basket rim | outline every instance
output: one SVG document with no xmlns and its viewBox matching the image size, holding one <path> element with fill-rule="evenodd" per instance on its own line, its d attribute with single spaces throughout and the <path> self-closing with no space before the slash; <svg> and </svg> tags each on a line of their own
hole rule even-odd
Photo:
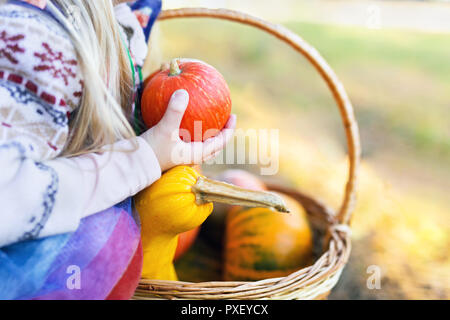
<svg viewBox="0 0 450 320">
<path fill-rule="evenodd" d="M 270 23 L 242 12 L 226 9 L 188 8 L 178 8 L 180 9 L 163 10 L 158 17 L 159 21 L 177 18 L 215 18 L 227 20 L 255 27 L 272 35 L 286 43 L 303 56 L 310 62 L 326 83 L 338 107 L 346 135 L 349 160 L 348 177 L 341 206 L 337 214 L 331 209 L 310 197 L 298 192 L 303 197 L 311 200 L 315 209 L 321 213 L 328 224 L 328 247 L 313 265 L 299 270 L 285 277 L 273 278 L 250 282 L 215 281 L 198 283 L 178 281 L 141 279 L 140 283 L 135 293 L 134 299 L 289 299 L 311 299 L 326 296 L 337 282 L 351 252 L 351 244 L 349 224 L 355 204 L 357 180 L 361 151 L 359 132 L 352 105 L 342 84 L 332 69 L 318 51 L 299 36 L 283 26 Z"/>
</svg>

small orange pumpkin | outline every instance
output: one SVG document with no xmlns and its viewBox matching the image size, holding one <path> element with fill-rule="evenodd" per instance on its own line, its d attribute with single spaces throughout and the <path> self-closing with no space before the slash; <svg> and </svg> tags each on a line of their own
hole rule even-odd
<svg viewBox="0 0 450 320">
<path fill-rule="evenodd" d="M 174 261 L 175 261 L 182 257 L 191 247 L 194 243 L 200 230 L 200 226 L 196 228 L 185 232 L 184 232 L 179 235 L 178 242 L 174 257 Z"/>
<path fill-rule="evenodd" d="M 228 213 L 226 223 L 224 274 L 225 280 L 238 281 L 252 281 L 285 276 L 311 263 L 312 255 L 312 234 L 305 211 L 297 201 L 285 195 L 281 195 L 290 210 L 290 214 L 277 213 L 270 209 L 262 208 L 251 208 L 235 207 Z"/>
<path fill-rule="evenodd" d="M 150 128 L 157 124 L 162 118 L 165 113 L 172 94 L 179 89 L 183 89 L 187 90 L 190 96 L 189 103 L 181 123 L 180 128 L 187 130 L 191 135 L 179 137 L 186 141 L 203 141 L 210 137 L 212 133 L 223 129 L 230 115 L 232 105 L 229 87 L 221 74 L 213 67 L 199 60 L 179 59 L 173 59 L 169 65 L 163 65 L 161 71 L 153 73 L 145 83 L 145 87 L 142 96 L 142 101 L 141 105 L 142 117 L 146 125 Z M 201 122 L 200 131 L 196 123 Z"/>
</svg>

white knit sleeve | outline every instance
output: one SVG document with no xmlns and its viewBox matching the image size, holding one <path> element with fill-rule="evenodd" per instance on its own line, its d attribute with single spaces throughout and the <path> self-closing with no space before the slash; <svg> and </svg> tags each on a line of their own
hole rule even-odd
<svg viewBox="0 0 450 320">
<path fill-rule="evenodd" d="M 161 170 L 157 158 L 148 143 L 143 138 L 137 137 L 131 140 L 119 141 L 112 146 L 112 151 L 88 154 L 72 158 L 59 158 L 45 163 L 54 170 L 59 180 L 58 188 L 51 216 L 43 228 L 40 237 L 75 230 L 80 219 L 106 209 L 134 195 L 161 177 Z M 111 149 L 111 145 L 106 148 Z"/>
<path fill-rule="evenodd" d="M 27 157 L 23 145 L 15 141 L 0 144 L 0 208 L 0 247 L 19 241 L 28 240 L 72 231 L 76 230 L 80 220 L 84 217 L 101 211 L 110 207 L 135 194 L 159 179 L 161 172 L 157 159 L 150 146 L 142 138 L 138 137 L 132 140 L 120 141 L 113 145 L 113 151 L 108 151 L 103 153 L 89 154 L 73 158 L 60 158 L 41 162 L 33 160 Z"/>
</svg>

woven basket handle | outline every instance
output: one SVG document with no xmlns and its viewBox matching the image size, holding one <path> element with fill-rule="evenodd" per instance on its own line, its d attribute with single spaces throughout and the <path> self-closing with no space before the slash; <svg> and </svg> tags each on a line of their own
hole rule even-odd
<svg viewBox="0 0 450 320">
<path fill-rule="evenodd" d="M 284 27 L 280 25 L 272 24 L 258 18 L 240 12 L 224 9 L 188 8 L 179 8 L 181 9 L 166 10 L 161 12 L 158 20 L 164 20 L 176 18 L 201 17 L 222 19 L 237 22 L 255 27 L 271 34 L 289 45 L 298 52 L 302 54 L 315 68 L 328 85 L 338 106 L 345 130 L 349 157 L 349 168 L 348 179 L 345 190 L 344 198 L 337 216 L 339 223 L 349 224 L 355 203 L 357 175 L 360 159 L 360 144 L 358 128 L 354 114 L 352 105 L 343 86 L 332 69 L 317 51 L 299 36 Z"/>
</svg>

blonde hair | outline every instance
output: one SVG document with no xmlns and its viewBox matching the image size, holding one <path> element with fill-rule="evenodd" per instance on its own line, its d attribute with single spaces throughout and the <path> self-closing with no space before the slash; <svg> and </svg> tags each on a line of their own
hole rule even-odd
<svg viewBox="0 0 450 320">
<path fill-rule="evenodd" d="M 73 156 L 91 152 L 100 151 L 103 146 L 113 143 L 120 139 L 129 139 L 135 135 L 129 121 L 125 115 L 131 113 L 132 100 L 134 92 L 130 59 L 117 22 L 115 18 L 112 0 L 53 0 L 48 2 L 48 8 L 66 28 L 70 35 L 78 56 L 79 66 L 83 76 L 84 87 L 80 106 L 74 113 L 70 123 L 71 131 L 68 141 L 63 152 L 64 156 Z"/>
</svg>

